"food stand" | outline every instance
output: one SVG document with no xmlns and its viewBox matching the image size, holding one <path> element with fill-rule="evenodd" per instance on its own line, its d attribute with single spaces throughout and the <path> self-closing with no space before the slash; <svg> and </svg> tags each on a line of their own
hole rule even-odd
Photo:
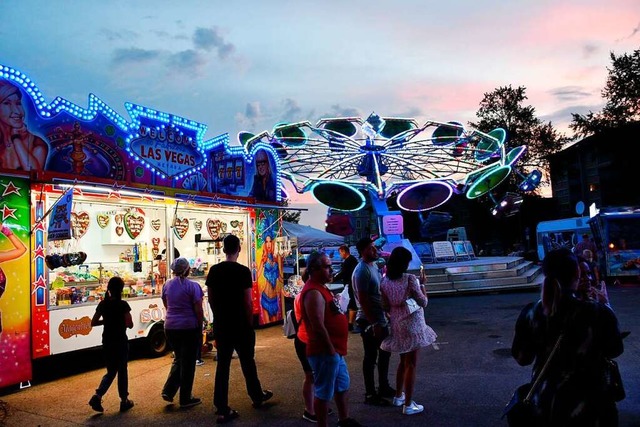
<svg viewBox="0 0 640 427">
<path fill-rule="evenodd" d="M 281 235 L 279 213 L 281 199 L 278 155 L 270 145 L 261 143 L 232 147 L 227 133 L 205 141 L 206 125 L 131 103 L 125 104 L 130 120 L 124 118 L 92 94 L 86 109 L 59 97 L 49 103 L 27 76 L 16 69 L 0 65 L 0 101 L 9 107 L 0 111 L 0 317 L 0 388 L 30 380 L 32 359 L 100 345 L 103 328 L 90 325 L 97 304 L 104 296 L 108 279 L 117 274 L 127 283 L 123 295 L 131 305 L 134 328 L 127 332 L 130 339 L 148 338 L 152 352 L 160 355 L 166 348 L 163 326 L 165 312 L 160 296 L 175 249 L 192 264 L 192 278 L 204 285 L 208 267 L 224 259 L 221 240 L 230 233 L 238 236 L 243 244 L 239 262 L 252 268 L 254 282 L 254 313 L 259 324 L 268 324 L 282 319 L 281 311 L 265 313 L 264 301 L 281 300 L 283 267 L 273 256 L 273 240 Z"/>
</svg>

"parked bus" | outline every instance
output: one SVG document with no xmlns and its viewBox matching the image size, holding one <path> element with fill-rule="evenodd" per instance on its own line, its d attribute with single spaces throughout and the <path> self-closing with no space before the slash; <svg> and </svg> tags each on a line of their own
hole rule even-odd
<svg viewBox="0 0 640 427">
<path fill-rule="evenodd" d="M 538 260 L 543 260 L 546 255 L 550 250 L 565 247 L 571 249 L 581 240 L 581 236 L 585 234 L 591 235 L 591 230 L 588 222 L 590 217 L 575 217 L 541 222 L 536 226 L 536 237 Z"/>
<path fill-rule="evenodd" d="M 627 277 L 640 277 L 640 208 L 624 207 L 601 208 L 598 214 L 592 217 L 589 222 L 598 250 L 598 258 L 601 274 L 608 279 Z"/>
</svg>

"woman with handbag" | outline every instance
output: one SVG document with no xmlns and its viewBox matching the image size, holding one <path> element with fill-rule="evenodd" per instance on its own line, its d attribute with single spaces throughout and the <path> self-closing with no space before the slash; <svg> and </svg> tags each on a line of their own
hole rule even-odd
<svg viewBox="0 0 640 427">
<path fill-rule="evenodd" d="M 413 415 L 423 411 L 424 407 L 413 401 L 413 393 L 416 376 L 417 353 L 420 348 L 430 345 L 436 341 L 436 333 L 426 324 L 424 310 L 428 302 L 424 286 L 427 278 L 422 270 L 420 276 L 420 284 L 414 275 L 406 273 L 412 257 L 411 252 L 403 247 L 397 247 L 392 251 L 387 264 L 387 272 L 380 285 L 383 303 L 386 310 L 390 312 L 390 335 L 382 341 L 381 348 L 386 351 L 400 353 L 400 360 L 396 377 L 396 395 L 393 400 L 393 406 L 403 406 L 403 415 Z"/>
<path fill-rule="evenodd" d="M 517 321 L 512 348 L 512 357 L 522 366 L 533 364 L 534 388 L 530 394 L 537 419 L 534 425 L 547 426 L 618 426 L 618 416 L 615 402 L 620 399 L 611 392 L 605 379 L 607 365 L 606 360 L 619 356 L 624 350 L 616 316 L 609 307 L 596 301 L 582 301 L 575 297 L 580 277 L 580 271 L 577 257 L 568 249 L 562 248 L 549 252 L 543 261 L 544 282 L 542 286 L 542 297 L 538 302 L 528 304 L 522 311 Z"/>
</svg>

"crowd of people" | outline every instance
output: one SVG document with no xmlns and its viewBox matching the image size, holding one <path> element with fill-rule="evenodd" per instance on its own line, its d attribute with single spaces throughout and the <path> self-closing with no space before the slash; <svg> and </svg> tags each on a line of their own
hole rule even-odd
<svg viewBox="0 0 640 427">
<path fill-rule="evenodd" d="M 584 258 L 576 256 L 570 249 L 561 248 L 548 253 L 543 262 L 544 281 L 540 300 L 525 306 L 517 320 L 511 353 L 519 365 L 533 365 L 532 378 L 540 377 L 539 385 L 531 393 L 535 408 L 534 426 L 617 426 L 616 400 L 603 382 L 606 361 L 619 356 L 624 350 L 616 317 L 592 267 L 593 259 L 588 248 L 583 249 Z M 407 273 L 413 254 L 401 246 L 392 250 L 382 276 L 378 263 L 378 249 L 370 238 L 363 238 L 356 244 L 361 260 L 352 266 L 348 247 L 341 248 L 344 269 L 351 270 L 350 285 L 356 312 L 352 327 L 361 337 L 363 348 L 362 373 L 365 385 L 364 402 L 369 405 L 399 407 L 405 416 L 424 412 L 424 407 L 413 399 L 418 351 L 436 342 L 437 334 L 426 324 L 424 310 L 427 305 L 426 277 L 422 269 L 419 277 Z M 304 407 L 302 418 L 323 427 L 328 425 L 329 401 L 335 401 L 339 426 L 361 426 L 349 413 L 350 374 L 346 361 L 349 333 L 348 307 L 343 307 L 326 285 L 335 280 L 330 258 L 320 251 L 309 254 L 293 307 L 293 319 L 295 326 L 294 346 L 304 372 L 302 391 Z M 224 423 L 240 416 L 228 402 L 230 363 L 234 350 L 238 354 L 248 393 L 254 407 L 259 407 L 274 395 L 271 391 L 262 388 L 255 363 L 255 333 L 253 327 L 252 279 L 250 270 L 237 262 L 241 241 L 230 234 L 224 240 L 225 261 L 211 268 L 206 281 L 209 300 L 214 316 L 214 331 L 218 352 L 214 391 L 217 423 Z M 175 353 L 170 372 L 160 396 L 170 403 L 178 392 L 180 406 L 186 408 L 201 404 L 201 399 L 191 395 L 198 348 L 202 338 L 202 288 L 189 279 L 189 262 L 178 257 L 170 266 L 174 277 L 164 285 L 162 296 L 167 311 L 165 331 Z M 128 399 L 126 327 L 132 327 L 129 305 L 121 299 L 122 279 L 112 277 L 108 287 L 108 297 L 98 305 L 92 325 L 104 325 L 103 346 L 107 362 L 107 372 L 89 403 L 94 410 L 102 412 L 101 399 L 117 375 L 121 411 L 129 410 L 134 404 Z M 393 389 L 388 378 L 391 352 L 400 356 Z M 344 271 L 337 276 L 346 278 Z"/>
</svg>

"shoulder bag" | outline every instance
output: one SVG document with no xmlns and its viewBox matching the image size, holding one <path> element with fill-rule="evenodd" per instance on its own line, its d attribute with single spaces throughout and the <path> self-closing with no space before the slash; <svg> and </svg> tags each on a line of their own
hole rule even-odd
<svg viewBox="0 0 640 427">
<path fill-rule="evenodd" d="M 409 283 L 408 276 L 405 275 L 406 279 L 407 288 L 406 293 L 405 303 L 406 303 L 408 310 L 408 314 L 410 315 L 412 314 L 421 308 L 421 307 L 414 298 L 410 297 L 409 296 L 410 289 L 409 288 Z"/>
<path fill-rule="evenodd" d="M 296 317 L 293 309 L 287 311 L 285 317 L 283 327 L 283 331 L 285 336 L 289 339 L 293 339 L 296 337 L 297 333 L 298 326 Z"/>
<path fill-rule="evenodd" d="M 543 367 L 534 380 L 533 383 L 529 383 L 519 386 L 513 394 L 513 396 L 504 409 L 502 418 L 507 417 L 508 425 L 512 427 L 532 427 L 537 425 L 537 415 L 535 407 L 531 401 L 532 395 L 539 386 L 547 370 L 549 365 L 559 346 L 564 334 L 562 333 L 558 338 L 554 346 Z"/>
<path fill-rule="evenodd" d="M 603 372 L 604 377 L 605 391 L 614 401 L 618 402 L 625 399 L 626 395 L 617 361 L 605 357 Z"/>
</svg>

